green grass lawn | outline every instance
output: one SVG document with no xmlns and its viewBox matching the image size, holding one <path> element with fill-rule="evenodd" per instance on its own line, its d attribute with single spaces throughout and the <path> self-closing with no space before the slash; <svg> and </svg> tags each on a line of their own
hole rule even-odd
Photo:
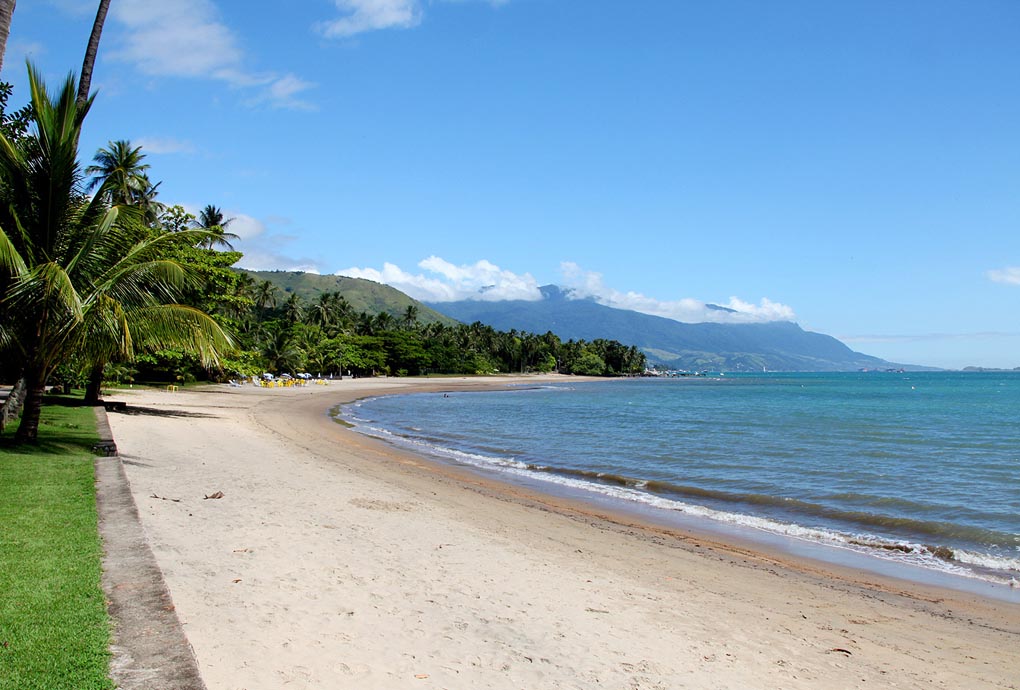
<svg viewBox="0 0 1020 690">
<path fill-rule="evenodd" d="M 89 690 L 114 688 L 108 677 L 110 626 L 100 582 L 102 550 L 97 530 L 92 446 L 97 440 L 92 408 L 48 405 L 43 409 L 37 445 L 15 446 L 10 442 L 17 424 L 12 424 L 0 439 L 0 690 Z"/>
</svg>

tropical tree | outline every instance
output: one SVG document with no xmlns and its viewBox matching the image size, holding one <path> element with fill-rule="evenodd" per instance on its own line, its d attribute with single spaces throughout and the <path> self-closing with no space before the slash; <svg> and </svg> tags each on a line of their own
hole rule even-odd
<svg viewBox="0 0 1020 690">
<path fill-rule="evenodd" d="M 92 75 L 98 51 L 100 39 L 111 0 L 100 0 L 97 12 L 92 29 L 83 62 L 76 100 L 79 108 L 88 101 Z"/>
<path fill-rule="evenodd" d="M 254 293 L 254 298 L 255 306 L 261 311 L 277 306 L 277 288 L 270 280 L 265 280 L 255 286 Z"/>
<path fill-rule="evenodd" d="M 216 246 L 225 247 L 229 250 L 234 250 L 230 240 L 240 239 L 238 235 L 226 232 L 226 227 L 232 223 L 234 219 L 225 219 L 221 209 L 213 205 L 206 205 L 200 213 L 196 222 L 198 226 L 210 233 L 204 245 L 207 249 L 212 249 Z"/>
<path fill-rule="evenodd" d="M 9 36 L 13 13 L 16 5 L 16 0 L 0 0 L 0 69 L 2 69 L 3 60 L 7 41 Z"/>
<path fill-rule="evenodd" d="M 308 316 L 311 323 L 319 326 L 324 330 L 329 330 L 335 323 L 334 305 L 335 301 L 336 293 L 330 292 L 322 292 L 313 304 Z"/>
<path fill-rule="evenodd" d="M 129 207 L 108 205 L 106 193 L 87 198 L 77 152 L 82 123 L 91 105 L 91 97 L 78 106 L 74 78 L 69 76 L 57 97 L 51 99 L 36 69 L 29 67 L 29 82 L 37 129 L 31 146 L 18 147 L 0 133 L 0 285 L 6 317 L 0 325 L 0 344 L 12 345 L 21 361 L 27 393 L 16 441 L 36 439 L 44 389 L 51 374 L 74 354 L 132 357 L 137 344 L 185 344 L 209 365 L 216 362 L 220 351 L 230 345 L 230 339 L 203 313 L 173 303 L 173 297 L 187 281 L 188 275 L 178 263 L 164 259 L 167 241 L 177 235 L 150 235 L 138 220 L 137 212 Z M 194 232 L 198 241 L 204 233 Z"/>
<path fill-rule="evenodd" d="M 303 368 L 305 360 L 305 353 L 298 345 L 294 336 L 289 330 L 278 330 L 265 344 L 262 354 L 270 371 L 277 373 L 284 373 L 294 371 L 298 371 Z"/>
<path fill-rule="evenodd" d="M 108 148 L 100 148 L 94 157 L 94 164 L 85 169 L 85 174 L 93 177 L 86 188 L 103 196 L 111 206 L 131 206 L 138 210 L 140 220 L 147 225 L 158 225 L 159 217 L 165 207 L 155 200 L 157 184 L 153 186 L 145 171 L 149 169 L 140 147 L 132 147 L 127 140 L 109 141 Z M 95 333 L 86 341 L 92 350 L 91 365 L 84 401 L 89 404 L 95 404 L 99 401 L 105 365 L 121 352 L 130 351 L 131 345 L 120 341 L 114 332 L 99 324 Z M 147 313 L 143 311 L 133 314 L 136 316 Z"/>
<path fill-rule="evenodd" d="M 31 104 L 27 105 L 16 111 L 8 111 L 8 103 L 14 88 L 8 83 L 0 81 L 0 130 L 11 142 L 19 145 L 25 142 L 28 135 L 30 124 L 33 118 Z"/>
<path fill-rule="evenodd" d="M 191 228 L 196 227 L 196 217 L 192 214 L 187 212 L 183 206 L 175 205 L 168 208 L 164 208 L 160 214 L 158 220 L 158 225 L 167 232 L 182 232 Z"/>
<path fill-rule="evenodd" d="M 385 311 L 381 311 L 373 318 L 373 326 L 375 331 L 380 333 L 391 330 L 394 326 L 395 320 L 392 314 Z"/>
<path fill-rule="evenodd" d="M 296 293 L 292 293 L 283 306 L 284 312 L 284 316 L 288 324 L 292 326 L 300 322 L 305 311 L 305 307 L 303 301 Z"/>
<path fill-rule="evenodd" d="M 417 326 L 419 314 L 419 308 L 415 305 L 412 304 L 407 306 L 401 317 L 402 324 L 405 329 L 412 330 Z"/>
<path fill-rule="evenodd" d="M 94 156 L 94 164 L 85 169 L 85 174 L 93 177 L 87 188 L 91 191 L 100 187 L 112 205 L 136 205 L 139 200 L 152 186 L 145 172 L 150 166 L 144 162 L 145 156 L 140 147 L 134 147 L 126 140 L 108 142 L 108 148 L 100 148 Z"/>
<path fill-rule="evenodd" d="M 149 226 L 155 228 L 159 227 L 160 223 L 160 219 L 166 210 L 166 205 L 156 200 L 158 193 L 158 188 L 163 182 L 153 184 L 146 174 L 141 176 L 141 190 L 134 205 L 141 210 L 143 221 Z"/>
</svg>

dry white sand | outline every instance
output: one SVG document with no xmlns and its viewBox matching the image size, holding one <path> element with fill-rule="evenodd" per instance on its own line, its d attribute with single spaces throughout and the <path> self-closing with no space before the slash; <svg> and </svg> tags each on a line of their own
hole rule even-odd
<svg viewBox="0 0 1020 690">
<path fill-rule="evenodd" d="M 1020 683 L 1020 607 L 955 592 L 927 589 L 647 526 L 408 456 L 345 429 L 327 417 L 329 406 L 364 395 L 435 385 L 436 380 L 352 380 L 294 389 L 210 388 L 173 393 L 158 391 L 118 392 L 133 413 L 109 415 L 147 535 L 210 690 L 305 688 L 527 688 L 1017 688 Z M 442 380 L 441 388 L 493 385 L 492 381 Z"/>
</svg>

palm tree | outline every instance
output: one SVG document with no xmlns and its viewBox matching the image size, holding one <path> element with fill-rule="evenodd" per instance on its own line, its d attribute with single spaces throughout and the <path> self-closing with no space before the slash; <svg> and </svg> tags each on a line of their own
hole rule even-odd
<svg viewBox="0 0 1020 690">
<path fill-rule="evenodd" d="M 98 187 L 101 194 L 105 194 L 112 205 L 134 205 L 152 187 L 145 172 L 150 166 L 143 162 L 145 155 L 141 151 L 141 147 L 133 147 L 127 140 L 118 140 L 108 143 L 108 148 L 100 148 L 94 156 L 94 164 L 85 168 L 85 174 L 93 177 L 87 188 L 90 191 Z"/>
<path fill-rule="evenodd" d="M 105 355 L 131 357 L 142 342 L 156 348 L 172 342 L 189 348 L 210 365 L 232 341 L 206 314 L 172 303 L 189 276 L 179 264 L 161 258 L 179 235 L 153 235 L 137 221 L 138 213 L 129 207 L 109 206 L 104 194 L 86 197 L 77 152 L 82 123 L 93 99 L 77 105 L 74 78 L 69 76 L 58 96 L 51 99 L 36 69 L 29 67 L 29 82 L 37 129 L 30 146 L 18 148 L 0 133 L 0 283 L 6 318 L 0 324 L 0 345 L 13 344 L 21 361 L 27 393 L 16 441 L 36 440 L 44 387 L 53 371 L 74 354 L 84 354 L 94 361 Z"/>
<path fill-rule="evenodd" d="M 303 363 L 302 358 L 303 354 L 295 341 L 294 337 L 289 331 L 281 329 L 275 332 L 264 345 L 262 354 L 270 370 L 275 373 L 281 373 L 298 370 Z"/>
<path fill-rule="evenodd" d="M 145 172 L 150 166 L 144 162 L 145 156 L 139 147 L 133 147 L 126 139 L 108 142 L 108 148 L 100 148 L 94 156 L 94 164 L 85 169 L 85 174 L 93 177 L 86 188 L 92 190 L 98 188 L 98 194 L 105 197 L 111 205 L 136 207 L 140 212 L 142 221 L 151 226 L 156 224 L 164 206 L 155 200 L 157 184 L 153 185 Z M 95 350 L 84 400 L 88 404 L 97 404 L 100 397 L 105 364 L 116 354 L 115 339 L 104 337 L 110 335 L 101 328 L 92 340 L 107 344 Z"/>
<path fill-rule="evenodd" d="M 79 108 L 88 101 L 93 69 L 98 51 L 98 47 L 109 6 L 111 0 L 100 0 L 97 12 L 83 62 L 76 100 Z"/>
<path fill-rule="evenodd" d="M 163 182 L 153 184 L 147 176 L 143 174 L 140 179 L 141 187 L 135 204 L 142 212 L 144 222 L 150 227 L 156 228 L 160 227 L 160 219 L 167 209 L 166 205 L 156 200 L 158 193 L 158 188 Z"/>
<path fill-rule="evenodd" d="M 235 219 L 225 219 L 221 209 L 211 204 L 204 207 L 200 213 L 198 219 L 198 223 L 200 227 L 208 228 L 216 226 L 224 228 L 228 226 Z"/>
<path fill-rule="evenodd" d="M 254 301 L 257 308 L 264 310 L 277 305 L 277 288 L 271 281 L 265 280 L 258 284 L 254 290 Z"/>
<path fill-rule="evenodd" d="M 221 209 L 211 204 L 205 206 L 200 213 L 196 222 L 197 226 L 211 233 L 203 246 L 211 250 L 217 245 L 225 247 L 229 250 L 233 250 L 230 240 L 240 239 L 238 235 L 226 232 L 225 228 L 232 223 L 234 219 L 225 219 Z"/>
<path fill-rule="evenodd" d="M 392 329 L 395 320 L 392 314 L 385 311 L 381 311 L 373 318 L 374 327 L 377 332 L 384 332 Z"/>
<path fill-rule="evenodd" d="M 416 325 L 418 320 L 419 310 L 416 305 L 411 304 L 407 306 L 401 318 L 402 324 L 407 330 L 412 330 Z"/>
<path fill-rule="evenodd" d="M 12 20 L 12 16 L 15 9 L 16 0 L 0 0 L 0 69 L 2 69 L 3 60 Z"/>
<path fill-rule="evenodd" d="M 289 327 L 301 322 L 305 309 L 302 299 L 296 293 L 292 293 L 284 304 L 284 315 Z"/>
</svg>

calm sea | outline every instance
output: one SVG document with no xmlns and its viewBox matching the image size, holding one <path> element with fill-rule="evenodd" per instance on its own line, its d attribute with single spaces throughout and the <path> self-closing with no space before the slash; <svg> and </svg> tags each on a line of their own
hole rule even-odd
<svg viewBox="0 0 1020 690">
<path fill-rule="evenodd" d="M 341 411 L 360 430 L 450 461 L 591 493 L 596 496 L 819 543 L 986 580 L 1016 584 L 1020 577 L 1020 373 L 847 373 L 843 374 L 767 374 L 678 379 L 644 379 L 524 387 L 510 391 L 415 394 L 362 400 Z"/>
</svg>

